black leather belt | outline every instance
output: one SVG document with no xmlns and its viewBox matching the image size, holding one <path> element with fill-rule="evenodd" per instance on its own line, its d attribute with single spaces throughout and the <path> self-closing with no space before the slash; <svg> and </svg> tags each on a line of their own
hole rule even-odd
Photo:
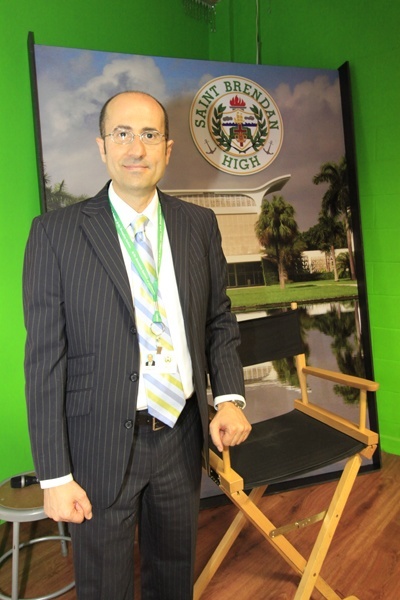
<svg viewBox="0 0 400 600">
<path fill-rule="evenodd" d="M 149 414 L 147 410 L 138 410 L 136 413 L 136 417 L 135 422 L 137 426 L 144 426 L 151 427 L 153 431 L 157 431 L 164 428 L 166 424 Z"/>
</svg>

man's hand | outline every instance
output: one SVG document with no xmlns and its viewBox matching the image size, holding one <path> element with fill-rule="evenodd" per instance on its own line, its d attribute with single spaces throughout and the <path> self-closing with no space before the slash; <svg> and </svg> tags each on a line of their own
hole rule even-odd
<svg viewBox="0 0 400 600">
<path fill-rule="evenodd" d="M 86 493 L 74 480 L 65 484 L 50 488 L 44 490 L 44 510 L 47 516 L 56 521 L 62 521 L 76 523 L 81 523 L 86 519 L 92 519 L 92 506 Z"/>
<path fill-rule="evenodd" d="M 236 406 L 231 402 L 221 402 L 218 406 L 218 410 L 210 425 L 210 432 L 213 443 L 221 453 L 224 446 L 232 446 L 237 445 L 246 440 L 251 430 L 251 426 L 241 409 Z"/>
</svg>

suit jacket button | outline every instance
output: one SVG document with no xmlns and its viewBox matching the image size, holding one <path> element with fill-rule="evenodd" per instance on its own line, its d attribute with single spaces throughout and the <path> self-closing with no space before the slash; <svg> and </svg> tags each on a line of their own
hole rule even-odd
<svg viewBox="0 0 400 600">
<path fill-rule="evenodd" d="M 124 424 L 124 427 L 129 430 L 130 429 L 133 427 L 133 420 L 129 420 L 131 419 L 127 420 L 126 420 Z"/>
<path fill-rule="evenodd" d="M 137 331 L 137 328 L 135 326 L 131 326 L 130 329 L 130 333 L 134 335 L 136 335 Z"/>
<path fill-rule="evenodd" d="M 132 382 L 136 382 L 137 381 L 139 376 L 137 372 L 133 372 L 132 374 L 131 372 L 130 379 Z"/>
</svg>

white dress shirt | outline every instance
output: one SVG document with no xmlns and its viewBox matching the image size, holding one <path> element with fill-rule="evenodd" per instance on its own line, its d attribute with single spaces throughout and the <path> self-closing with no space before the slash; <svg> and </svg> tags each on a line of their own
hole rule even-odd
<svg viewBox="0 0 400 600">
<path fill-rule="evenodd" d="M 149 219 L 146 229 L 146 235 L 152 247 L 158 275 L 159 290 L 166 313 L 173 346 L 182 382 L 185 398 L 189 398 L 194 393 L 192 365 L 185 332 L 185 328 L 176 280 L 170 245 L 167 230 L 164 231 L 161 265 L 157 265 L 157 258 L 158 207 L 159 201 L 157 191 L 153 198 L 142 214 Z M 140 214 L 118 197 L 111 183 L 109 189 L 109 198 L 120 218 L 123 226 L 127 229 Z M 120 237 L 120 244 L 131 288 L 132 295 L 134 299 L 137 280 L 132 275 L 131 258 Z M 148 408 L 142 375 L 139 374 L 139 388 L 137 400 L 137 410 Z"/>
</svg>

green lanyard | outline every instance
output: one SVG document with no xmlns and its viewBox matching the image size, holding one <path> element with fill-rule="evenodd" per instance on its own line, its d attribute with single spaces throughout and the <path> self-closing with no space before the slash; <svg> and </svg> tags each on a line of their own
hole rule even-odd
<svg viewBox="0 0 400 600">
<path fill-rule="evenodd" d="M 165 227 L 165 223 L 160 203 L 158 203 L 158 225 L 157 248 L 158 261 L 157 272 L 157 276 L 153 279 L 144 265 L 135 245 L 129 235 L 111 201 L 110 205 L 117 231 L 140 277 L 146 286 L 153 299 L 156 308 L 152 319 L 153 323 L 162 323 L 162 318 L 158 308 L 158 275 L 161 265 L 163 241 Z"/>
</svg>

